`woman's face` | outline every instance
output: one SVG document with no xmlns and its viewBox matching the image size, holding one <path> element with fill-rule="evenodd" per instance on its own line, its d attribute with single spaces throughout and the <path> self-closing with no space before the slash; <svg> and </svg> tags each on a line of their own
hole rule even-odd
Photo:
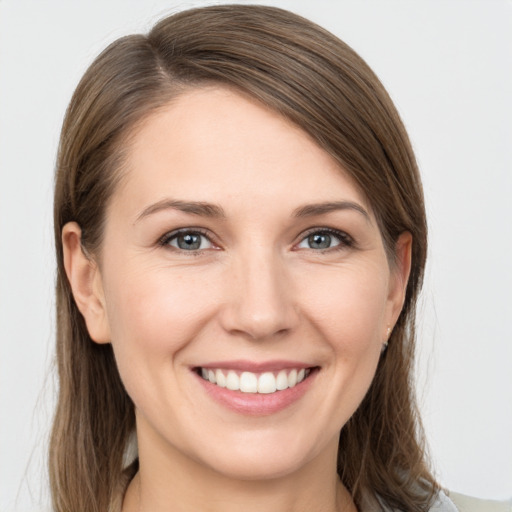
<svg viewBox="0 0 512 512">
<path fill-rule="evenodd" d="M 373 378 L 389 326 L 393 325 L 401 309 L 408 268 L 409 239 L 404 235 L 398 242 L 399 263 L 391 271 L 375 217 L 364 197 L 338 164 L 302 130 L 253 101 L 224 88 L 207 88 L 190 91 L 147 119 L 136 133 L 129 151 L 126 172 L 109 205 L 99 266 L 93 289 L 106 315 L 87 320 L 97 340 L 111 340 L 122 380 L 136 407 L 140 456 L 180 458 L 224 474 L 247 478 L 267 478 L 288 474 L 324 456 L 335 461 L 339 431 L 361 402 Z"/>
</svg>

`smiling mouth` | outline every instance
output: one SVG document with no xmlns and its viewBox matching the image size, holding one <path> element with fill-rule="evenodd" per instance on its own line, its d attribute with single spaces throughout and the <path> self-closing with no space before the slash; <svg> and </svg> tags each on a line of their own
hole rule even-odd
<svg viewBox="0 0 512 512">
<path fill-rule="evenodd" d="M 306 379 L 316 367 L 309 368 L 285 369 L 275 372 L 269 372 L 255 373 L 247 371 L 239 372 L 232 370 L 199 367 L 195 369 L 198 375 L 207 381 L 219 387 L 243 393 L 262 394 L 271 394 L 291 388 L 293 388 Z"/>
</svg>

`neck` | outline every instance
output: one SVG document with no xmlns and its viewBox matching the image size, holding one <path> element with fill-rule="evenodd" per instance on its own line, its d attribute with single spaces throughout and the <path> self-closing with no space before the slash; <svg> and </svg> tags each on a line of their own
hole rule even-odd
<svg viewBox="0 0 512 512">
<path fill-rule="evenodd" d="M 130 484 L 126 493 L 123 505 L 123 512 L 183 512 L 193 510 L 204 510 L 210 512 L 262 512 L 304 512 L 314 510 L 318 512 L 357 512 L 349 493 L 339 480 L 336 470 L 336 443 L 323 453 L 297 470 L 287 475 L 266 479 L 243 480 L 222 474 L 191 459 L 180 452 L 175 451 L 171 454 L 157 450 L 153 451 L 139 441 L 139 471 Z"/>
</svg>

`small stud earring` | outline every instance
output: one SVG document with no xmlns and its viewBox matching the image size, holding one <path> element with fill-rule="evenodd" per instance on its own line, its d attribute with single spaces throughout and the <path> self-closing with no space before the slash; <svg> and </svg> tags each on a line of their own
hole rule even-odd
<svg viewBox="0 0 512 512">
<path fill-rule="evenodd" d="M 389 325 L 387 328 L 386 339 L 383 344 L 382 347 L 382 353 L 385 352 L 388 346 L 388 343 L 391 332 L 391 328 Z"/>
</svg>

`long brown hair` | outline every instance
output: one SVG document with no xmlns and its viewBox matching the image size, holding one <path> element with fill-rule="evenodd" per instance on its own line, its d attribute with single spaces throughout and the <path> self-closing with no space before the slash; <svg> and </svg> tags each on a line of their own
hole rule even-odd
<svg viewBox="0 0 512 512">
<path fill-rule="evenodd" d="M 405 303 L 370 388 L 360 407 L 341 431 L 338 458 L 338 474 L 359 505 L 364 494 L 378 496 L 386 505 L 409 511 L 425 511 L 439 488 L 427 467 L 421 427 L 414 398 L 413 369 L 415 331 L 415 306 L 423 275 L 426 253 L 426 223 L 421 183 L 410 142 L 398 114 L 384 88 L 365 62 L 347 45 L 328 32 L 305 19 L 278 8 L 247 5 L 227 5 L 188 10 L 163 19 L 146 35 L 131 35 L 115 41 L 90 66 L 75 91 L 64 121 L 57 162 L 54 213 L 57 260 L 57 356 L 60 388 L 50 447 L 50 476 L 54 507 L 57 512 L 83 511 L 104 512 L 122 497 L 124 453 L 134 428 L 134 406 L 123 387 L 110 346 L 93 343 L 75 303 L 64 271 L 61 231 L 66 222 L 75 221 L 82 227 L 82 248 L 93 257 L 100 250 L 106 207 L 122 170 L 130 135 L 141 121 L 183 91 L 207 83 L 224 84 L 251 96 L 298 125 L 339 162 L 364 192 L 376 215 L 391 263 L 396 239 L 405 230 L 413 235 L 412 266 Z"/>
</svg>

